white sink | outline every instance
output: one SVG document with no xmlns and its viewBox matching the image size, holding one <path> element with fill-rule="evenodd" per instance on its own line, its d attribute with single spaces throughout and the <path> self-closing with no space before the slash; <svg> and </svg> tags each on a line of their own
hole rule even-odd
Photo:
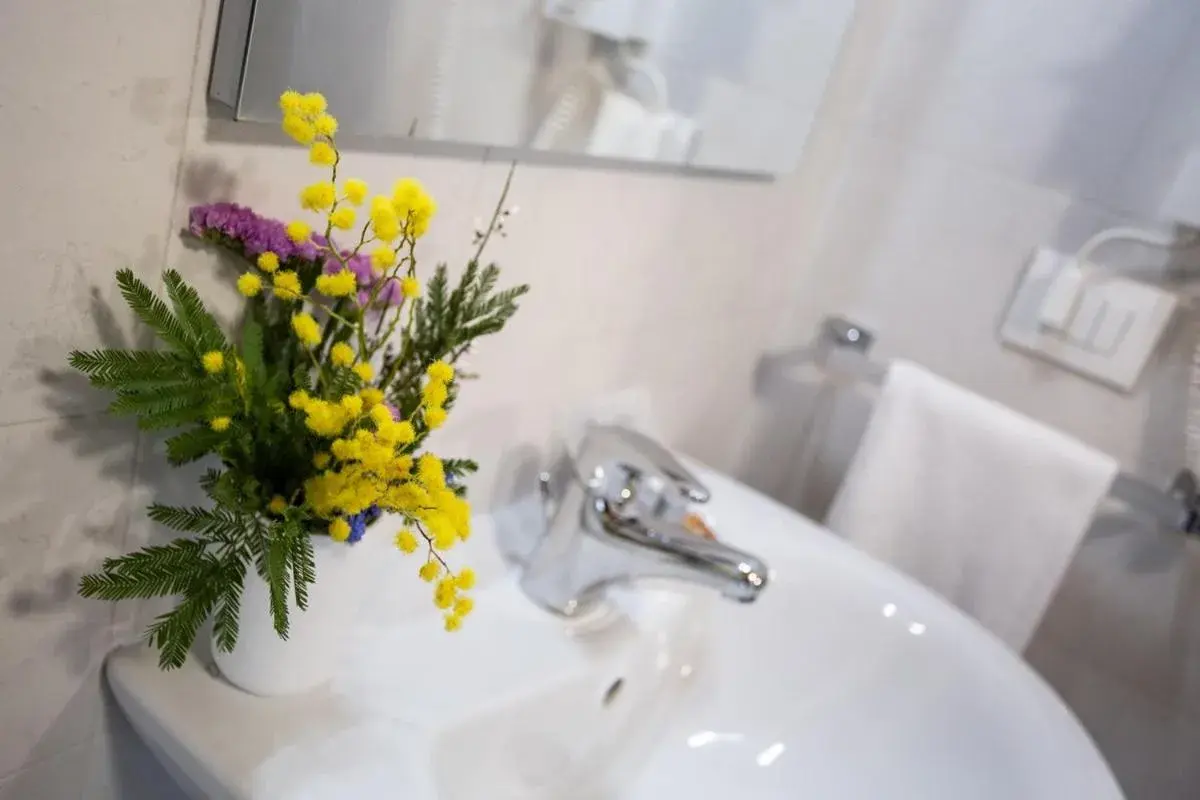
<svg viewBox="0 0 1200 800">
<path fill-rule="evenodd" d="M 508 578 L 483 589 L 470 625 L 454 636 L 443 635 L 435 617 L 400 620 L 383 615 L 362 623 L 345 671 L 329 689 L 299 698 L 263 699 L 242 695 L 193 663 L 176 673 L 157 673 L 152 653 L 141 649 L 115 653 L 108 667 L 113 690 L 140 732 L 197 796 L 245 798 L 403 797 L 448 800 L 725 800 L 729 797 L 957 800 L 1120 799 L 1122 795 L 1095 747 L 1062 702 L 1020 659 L 955 609 L 801 517 L 713 472 L 697 469 L 713 494 L 709 513 L 721 537 L 772 565 L 771 582 L 758 603 L 740 607 L 686 586 L 639 587 L 619 592 L 609 617 L 568 628 L 531 605 Z"/>
</svg>

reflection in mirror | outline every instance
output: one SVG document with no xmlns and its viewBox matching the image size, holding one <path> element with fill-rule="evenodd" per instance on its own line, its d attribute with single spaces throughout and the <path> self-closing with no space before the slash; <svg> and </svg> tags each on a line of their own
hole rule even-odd
<svg viewBox="0 0 1200 800">
<path fill-rule="evenodd" d="M 789 171 L 797 162 L 855 4 L 851 0 L 358 0 L 224 0 L 210 93 L 233 108 L 237 119 L 274 122 L 276 98 L 284 87 L 323 91 L 337 108 L 345 130 L 355 133 L 570 154 L 583 157 L 768 174 Z"/>
</svg>

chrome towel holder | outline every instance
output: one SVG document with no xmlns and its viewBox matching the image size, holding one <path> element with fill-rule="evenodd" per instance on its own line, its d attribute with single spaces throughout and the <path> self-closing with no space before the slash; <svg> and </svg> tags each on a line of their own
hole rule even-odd
<svg viewBox="0 0 1200 800">
<path fill-rule="evenodd" d="M 822 320 L 816 341 L 806 346 L 763 356 L 756 371 L 756 384 L 761 388 L 797 366 L 816 366 L 827 377 L 852 375 L 854 381 L 876 386 L 881 384 L 887 372 L 887 367 L 870 359 L 870 353 L 877 337 L 871 330 L 860 324 L 842 316 L 827 316 Z M 1152 517 L 1161 524 L 1190 536 L 1200 537 L 1200 481 L 1192 470 L 1185 467 L 1180 470 L 1165 490 L 1138 477 L 1122 472 L 1115 478 L 1109 494 L 1112 498 Z"/>
</svg>

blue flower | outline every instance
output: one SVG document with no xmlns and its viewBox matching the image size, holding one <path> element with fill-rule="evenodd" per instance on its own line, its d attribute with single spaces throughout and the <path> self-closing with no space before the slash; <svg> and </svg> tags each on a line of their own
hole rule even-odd
<svg viewBox="0 0 1200 800">
<path fill-rule="evenodd" d="M 375 521 L 381 516 L 381 511 L 377 506 L 373 506 L 359 514 L 349 517 L 348 521 L 351 530 L 347 542 L 351 544 L 356 543 L 362 539 L 365 534 L 367 527 Z"/>
</svg>

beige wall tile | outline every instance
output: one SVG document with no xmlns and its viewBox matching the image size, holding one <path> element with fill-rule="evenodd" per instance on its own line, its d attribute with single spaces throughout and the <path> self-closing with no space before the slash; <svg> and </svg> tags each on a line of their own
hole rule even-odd
<svg viewBox="0 0 1200 800">
<path fill-rule="evenodd" d="M 207 468 L 220 466 L 216 459 L 175 467 L 167 461 L 164 432 L 137 431 L 135 458 L 136 465 L 131 474 L 128 507 L 128 526 L 123 549 L 129 551 L 148 545 L 163 544 L 175 538 L 176 533 L 148 519 L 146 508 L 152 503 L 187 506 L 206 505 L 208 501 L 198 482 Z M 137 642 L 154 617 L 174 606 L 171 597 L 122 601 L 113 607 L 113 639 L 119 642 Z"/>
<path fill-rule="evenodd" d="M 128 484 L 132 473 L 135 440 L 131 425 L 101 417 L 79 417 L 0 428 L 0 451 L 5 455 L 0 467 L 0 555 L 5 565 L 0 586 L 5 605 L 0 630 L 6 644 L 0 664 L 0 677 L 31 660 L 49 655 L 55 648 L 74 642 L 81 632 L 109 619 L 107 606 L 78 598 L 74 591 L 80 574 L 96 566 L 101 558 L 121 551 L 129 512 Z"/>
<path fill-rule="evenodd" d="M 0 732 L 0 775 L 91 736 L 97 687 L 96 667 L 111 644 L 112 609 L 106 604 L 80 598 L 74 593 L 80 575 L 121 550 L 129 515 L 128 487 L 133 465 L 133 433 L 130 426 L 101 417 L 80 417 L 0 428 L 0 487 L 0 560 L 6 566 L 0 578 L 0 637 L 5 643 L 0 661 L 0 696 L 5 724 Z"/>
<path fill-rule="evenodd" d="M 85 743 L 62 751 L 54 757 L 36 764 L 0 781 L 0 800 L 69 800 L 92 797 L 87 790 L 87 780 L 89 761 L 89 745 Z"/>
<path fill-rule="evenodd" d="M 0 776 L 11 774 L 55 758 L 66 750 L 91 741 L 101 716 L 101 659 L 111 643 L 95 641 L 87 662 L 76 656 L 67 657 L 55 652 L 32 660 L 15 670 L 10 670 L 8 678 L 0 686 L 0 696 L 5 722 L 0 731 Z M 96 636 L 96 631 L 80 631 L 78 637 Z"/>
<path fill-rule="evenodd" d="M 0 238 L 0 257 L 10 283 L 0 302 L 0 423 L 49 417 L 57 413 L 98 408 L 97 395 L 80 392 L 65 406 L 46 370 L 62 369 L 68 349 L 106 344 L 128 336 L 127 314 L 117 310 L 110 319 L 104 309 L 119 299 L 111 275 L 116 268 L 131 265 L 144 274 L 155 275 L 161 267 L 193 61 L 200 0 L 164 4 L 150 0 L 121 0 L 104 4 L 58 3 L 54 10 L 35 0 L 15 0 L 0 11 L 0 126 L 6 131 L 0 171 L 8 196 L 4 221 L 10 234 Z"/>
</svg>

